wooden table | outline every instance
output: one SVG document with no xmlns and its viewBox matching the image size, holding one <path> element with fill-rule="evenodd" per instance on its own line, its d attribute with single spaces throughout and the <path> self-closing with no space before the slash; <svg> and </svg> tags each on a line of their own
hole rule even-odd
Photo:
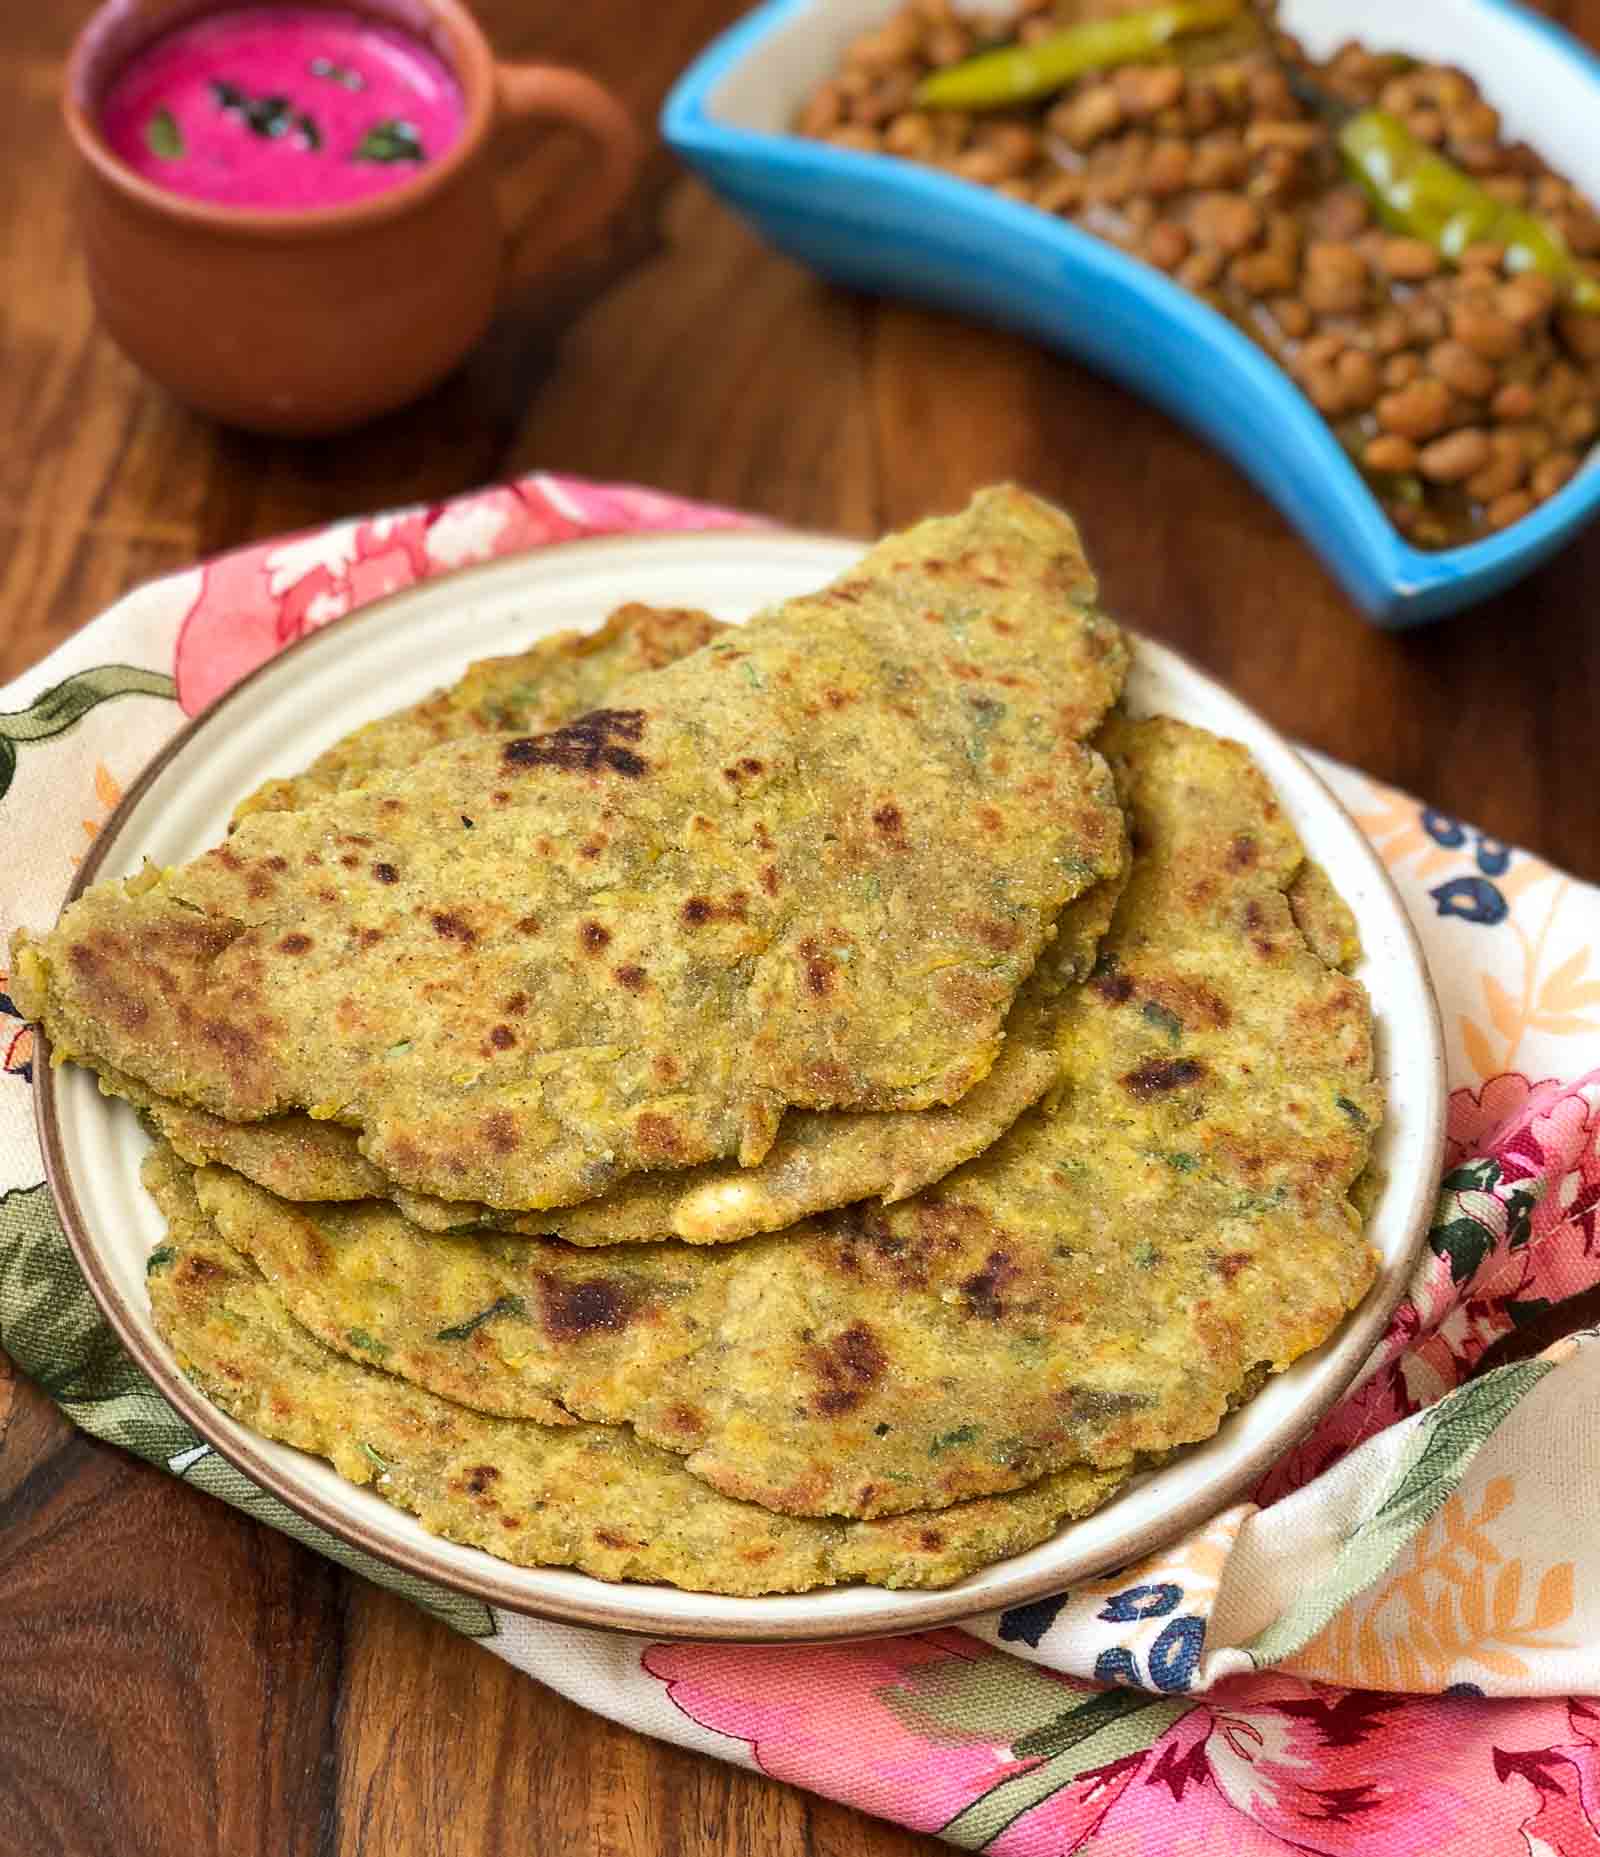
<svg viewBox="0 0 1600 1857">
<path fill-rule="evenodd" d="M 974 485 L 1014 476 L 1078 513 L 1117 614 L 1218 672 L 1285 731 L 1600 879 L 1592 731 L 1600 676 L 1600 532 L 1497 602 L 1427 631 L 1388 636 L 1363 622 L 1274 510 L 1205 446 L 1118 389 L 1023 341 L 833 292 L 764 250 L 656 145 L 631 205 L 609 239 L 578 254 L 554 285 L 518 289 L 471 365 L 422 404 L 352 438 L 316 445 L 258 441 L 210 428 L 149 387 L 95 329 L 74 242 L 67 155 L 54 113 L 63 55 L 88 1 L 0 8 L 0 455 L 0 676 L 31 663 L 136 581 L 248 539 L 548 465 L 762 509 L 797 525 L 866 534 L 960 502 Z M 0 1606 L 0 1848 L 46 1857 L 156 1857 L 194 1853 L 679 1857 L 807 1851 L 814 1857 L 880 1857 L 945 1848 L 719 1763 L 651 1743 L 569 1705 L 415 1611 L 167 1477 L 75 1434 L 35 1390 L 6 1384 L 0 1369 Z M 565 5 L 479 0 L 478 13 L 505 55 L 573 60 L 598 72 L 649 122 L 673 74 L 739 7 L 739 0 L 678 0 L 643 14 L 624 0 Z M 574 151 L 555 141 L 519 157 L 506 187 L 524 205 L 558 183 Z M 1600 44 L 1600 0 L 1567 0 L 1546 10 Z"/>
</svg>

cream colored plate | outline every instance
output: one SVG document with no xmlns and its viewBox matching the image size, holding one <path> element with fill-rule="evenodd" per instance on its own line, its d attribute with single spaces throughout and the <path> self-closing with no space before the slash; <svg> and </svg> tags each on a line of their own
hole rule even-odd
<svg viewBox="0 0 1600 1857">
<path fill-rule="evenodd" d="M 163 1227 L 138 1178 L 146 1141 L 129 1109 L 102 1096 L 87 1071 L 38 1066 L 38 1107 L 48 1170 L 81 1268 L 121 1338 L 175 1407 L 220 1452 L 303 1514 L 370 1553 L 495 1604 L 530 1613 L 662 1636 L 763 1640 L 840 1638 L 917 1630 L 1041 1596 L 1141 1555 L 1233 1501 L 1336 1400 L 1379 1335 L 1410 1274 L 1434 1198 L 1446 1101 L 1437 1011 L 1414 934 L 1386 874 L 1353 823 L 1302 759 L 1252 712 L 1166 649 L 1141 642 L 1128 697 L 1136 713 L 1166 713 L 1244 741 L 1272 782 L 1302 838 L 1355 911 L 1367 957 L 1360 972 L 1377 1012 L 1379 1061 L 1391 1110 L 1375 1157 L 1387 1180 L 1370 1229 L 1384 1266 L 1368 1299 L 1327 1344 L 1275 1379 L 1210 1441 L 1136 1481 L 1113 1503 L 1032 1550 L 941 1591 L 892 1593 L 861 1586 L 755 1599 L 700 1595 L 655 1585 L 609 1585 L 570 1570 L 523 1570 L 426 1534 L 414 1520 L 339 1478 L 326 1464 L 251 1433 L 208 1404 L 179 1372 L 151 1322 L 143 1266 Z M 233 803 L 265 777 L 296 770 L 353 727 L 453 679 L 471 658 L 515 650 L 556 629 L 594 627 L 621 601 L 703 606 L 729 621 L 825 582 L 862 552 L 858 543 L 792 535 L 736 532 L 588 540 L 469 570 L 389 597 L 309 637 L 255 673 L 177 737 L 138 781 L 98 839 L 77 883 L 134 873 L 145 860 L 179 863 L 221 838 Z"/>
</svg>

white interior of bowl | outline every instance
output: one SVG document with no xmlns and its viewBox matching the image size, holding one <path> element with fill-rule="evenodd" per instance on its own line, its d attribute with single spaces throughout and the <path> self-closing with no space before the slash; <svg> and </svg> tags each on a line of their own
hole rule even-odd
<svg viewBox="0 0 1600 1857">
<path fill-rule="evenodd" d="M 1433 1200 L 1444 1101 L 1437 1014 L 1405 912 L 1365 839 L 1300 757 L 1252 712 L 1171 653 L 1147 643 L 1140 648 L 1128 698 L 1136 713 L 1167 713 L 1244 741 L 1271 780 L 1311 854 L 1322 862 L 1358 917 L 1379 1034 L 1379 1062 L 1392 1110 L 1375 1157 L 1387 1180 L 1370 1230 L 1384 1267 L 1368 1302 L 1330 1342 L 1272 1381 L 1211 1440 L 1130 1486 L 1114 1503 L 1036 1548 L 941 1592 L 889 1592 L 855 1586 L 802 1595 L 733 1600 L 653 1586 L 608 1586 L 573 1571 L 516 1568 L 426 1534 L 414 1520 L 339 1478 L 325 1463 L 259 1437 L 225 1417 L 169 1369 L 166 1390 L 193 1424 L 250 1474 L 336 1533 L 426 1575 L 516 1609 L 667 1636 L 820 1638 L 918 1629 L 1037 1596 L 1125 1560 L 1211 1513 L 1293 1442 L 1346 1383 L 1372 1342 L 1373 1313 L 1398 1293 L 1417 1231 Z M 198 725 L 110 827 L 101 877 L 132 875 L 144 862 L 177 863 L 220 839 L 233 803 L 265 777 L 294 770 L 357 724 L 428 693 L 474 658 L 519 649 L 557 629 L 594 627 L 623 599 L 704 607 L 730 621 L 827 581 L 861 552 L 856 543 L 775 534 L 730 533 L 588 541 L 473 570 L 399 594 L 323 632 L 260 671 Z M 128 1108 L 100 1095 L 92 1075 L 69 1066 L 53 1077 L 60 1141 L 59 1183 L 76 1198 L 98 1292 L 146 1364 L 171 1361 L 151 1322 L 143 1266 L 164 1228 L 138 1177 L 146 1142 Z"/>
<path fill-rule="evenodd" d="M 1572 46 L 1502 0 L 1415 0 L 1408 6 L 1389 0 L 1281 0 L 1280 18 L 1314 56 L 1326 55 L 1346 39 L 1357 38 L 1370 47 L 1455 64 L 1466 70 L 1501 113 L 1509 136 L 1525 140 L 1592 197 L 1600 194 L 1600 136 L 1594 132 L 1600 87 L 1593 66 L 1573 54 Z M 710 112 L 718 122 L 759 132 L 780 133 L 789 129 L 796 109 L 809 92 L 834 70 L 849 41 L 895 12 L 901 0 L 812 0 L 782 20 L 731 69 L 710 100 Z M 975 4 L 963 9 L 990 17 L 1007 12 L 1004 5 Z"/>
</svg>

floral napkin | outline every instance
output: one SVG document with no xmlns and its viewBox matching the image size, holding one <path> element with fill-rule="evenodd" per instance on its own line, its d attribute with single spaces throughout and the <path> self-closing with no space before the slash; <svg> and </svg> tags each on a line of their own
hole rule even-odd
<svg viewBox="0 0 1600 1857">
<path fill-rule="evenodd" d="M 1448 1161 L 1423 1263 L 1385 1336 L 1345 1401 L 1239 1505 L 1144 1562 L 1057 1596 L 944 1631 L 853 1646 L 775 1649 L 651 1643 L 528 1620 L 428 1586 L 342 1546 L 248 1483 L 183 1423 L 119 1349 L 79 1279 L 44 1187 L 29 1098 L 32 1035 L 0 992 L 0 1346 L 79 1423 L 406 1595 L 565 1695 L 643 1731 L 768 1772 L 969 1848 L 1011 1854 L 1208 1849 L 1236 1852 L 1600 1852 L 1600 1698 L 1600 1531 L 1600 1335 L 1579 1333 L 1534 1359 L 1468 1378 L 1495 1340 L 1600 1279 L 1600 893 L 1454 819 L 1340 768 L 1319 764 L 1393 872 L 1427 947 L 1445 1016 L 1452 1078 Z M 144 762 L 194 712 L 286 643 L 383 593 L 479 560 L 602 532 L 732 526 L 748 519 L 641 490 L 540 475 L 431 508 L 403 510 L 245 549 L 135 591 L 10 687 L 0 719 L 0 795 L 9 850 L 0 884 L 0 931 L 48 921 L 96 829 Z M 0 1428 L 9 1394 L 0 1358 Z"/>
</svg>

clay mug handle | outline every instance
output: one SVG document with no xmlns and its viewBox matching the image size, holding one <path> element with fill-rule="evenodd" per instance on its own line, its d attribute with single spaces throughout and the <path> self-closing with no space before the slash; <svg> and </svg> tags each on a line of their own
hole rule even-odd
<svg viewBox="0 0 1600 1857">
<path fill-rule="evenodd" d="M 496 73 L 497 98 L 502 129 L 537 120 L 556 120 L 572 125 L 591 138 L 599 159 L 583 188 L 571 192 L 546 216 L 528 250 L 527 269 L 536 271 L 609 218 L 628 191 L 637 172 L 642 151 L 640 133 L 619 101 L 597 81 L 578 71 L 560 66 L 531 64 L 497 64 Z"/>
</svg>

